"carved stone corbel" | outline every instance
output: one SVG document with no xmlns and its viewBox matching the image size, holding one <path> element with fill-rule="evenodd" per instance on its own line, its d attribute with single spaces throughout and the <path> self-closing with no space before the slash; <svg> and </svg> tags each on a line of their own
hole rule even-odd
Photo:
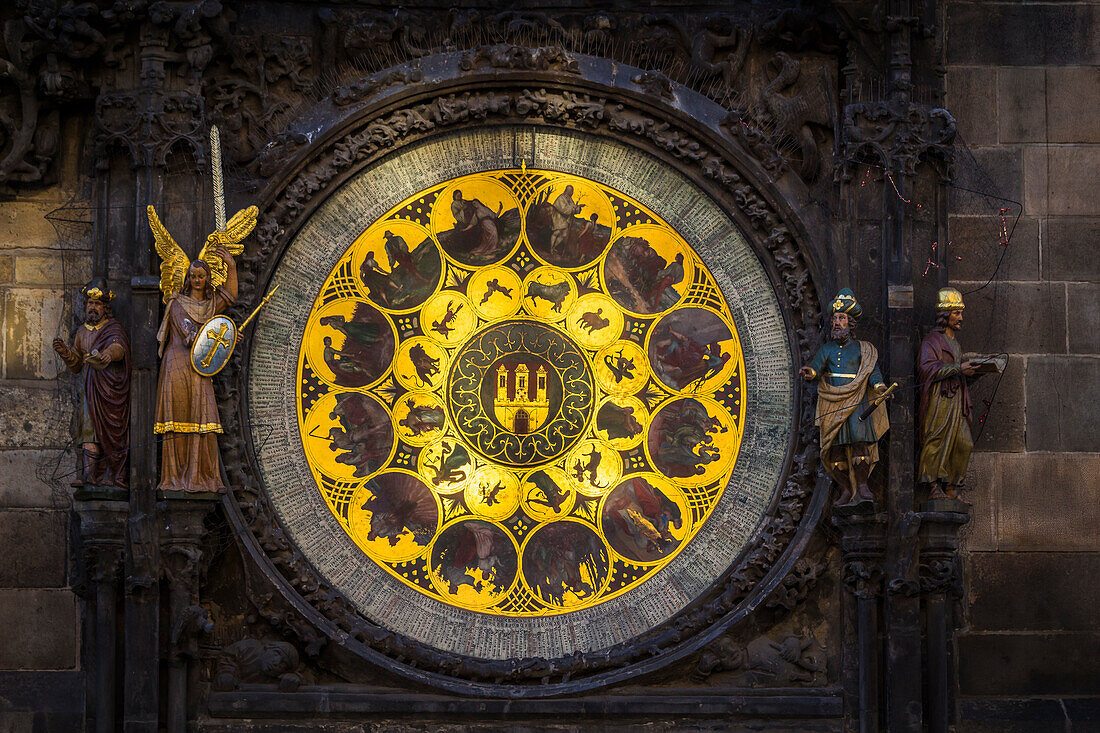
<svg viewBox="0 0 1100 733">
<path fill-rule="evenodd" d="M 883 569 L 879 563 L 858 560 L 845 563 L 843 575 L 843 579 L 850 592 L 859 600 L 872 600 L 882 595 L 883 583 Z"/>
</svg>

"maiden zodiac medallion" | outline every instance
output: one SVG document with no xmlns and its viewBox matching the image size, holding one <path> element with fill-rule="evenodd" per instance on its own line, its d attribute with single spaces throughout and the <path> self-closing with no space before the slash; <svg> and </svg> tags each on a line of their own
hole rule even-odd
<svg viewBox="0 0 1100 733">
<path fill-rule="evenodd" d="M 602 184 L 573 175 L 524 168 L 486 172 L 456 178 L 416 194 L 388 212 L 359 236 L 330 273 L 311 311 L 298 357 L 298 430 L 317 488 L 330 510 L 361 551 L 412 589 L 455 607 L 506 616 L 542 616 L 594 606 L 645 583 L 691 542 L 726 489 L 737 458 L 744 422 L 745 365 L 727 302 L 703 262 L 676 231 L 644 205 Z"/>
</svg>

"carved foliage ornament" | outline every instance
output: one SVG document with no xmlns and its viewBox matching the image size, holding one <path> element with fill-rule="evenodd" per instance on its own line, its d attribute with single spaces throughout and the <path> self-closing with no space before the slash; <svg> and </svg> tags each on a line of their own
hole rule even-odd
<svg viewBox="0 0 1100 733">
<path fill-rule="evenodd" d="M 953 159 L 952 143 L 956 133 L 956 122 L 947 110 L 917 103 L 899 105 L 887 102 L 861 102 L 847 105 L 843 113 L 841 155 L 847 162 L 863 161 L 881 165 L 891 170 L 914 174 L 920 161 L 927 157 L 940 165 L 942 175 L 950 177 Z"/>
<path fill-rule="evenodd" d="M 628 103 L 565 91 L 523 88 L 509 91 L 444 96 L 362 121 L 318 152 L 274 195 L 258 228 L 259 249 L 242 261 L 242 301 L 260 297 L 253 280 L 262 263 L 274 262 L 276 251 L 285 245 L 301 217 L 316 204 L 317 194 L 351 171 L 396 148 L 437 132 L 478 121 L 523 122 L 593 131 L 613 131 L 665 152 L 719 185 L 747 218 L 753 233 L 775 265 L 783 282 L 780 295 L 805 357 L 820 308 L 805 259 L 783 221 L 764 194 L 729 167 L 722 155 L 683 129 L 654 118 Z M 238 458 L 247 454 L 238 387 L 225 393 L 228 439 L 223 445 L 230 482 L 240 487 L 234 494 L 245 522 L 265 553 L 306 602 L 351 637 L 400 662 L 439 671 L 442 675 L 496 683 L 584 676 L 633 664 L 674 647 L 698 630 L 718 620 L 741 602 L 771 570 L 794 536 L 813 489 L 816 459 L 810 438 L 809 402 L 799 405 L 799 443 L 777 509 L 713 597 L 633 640 L 604 650 L 552 661 L 538 658 L 490 662 L 442 652 L 382 628 L 363 618 L 350 603 L 321 579 L 287 539 L 264 492 L 259 489 L 253 467 Z M 243 384 L 243 362 L 237 355 L 227 370 L 232 384 Z"/>
</svg>

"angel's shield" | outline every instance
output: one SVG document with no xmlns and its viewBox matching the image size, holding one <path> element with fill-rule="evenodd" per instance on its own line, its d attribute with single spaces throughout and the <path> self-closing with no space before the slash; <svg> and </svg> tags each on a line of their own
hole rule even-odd
<svg viewBox="0 0 1100 733">
<path fill-rule="evenodd" d="M 219 315 L 211 318 L 202 325 L 192 345 L 190 354 L 192 367 L 202 376 L 211 377 L 223 369 L 233 352 L 238 336 L 237 324 L 225 316 Z"/>
</svg>

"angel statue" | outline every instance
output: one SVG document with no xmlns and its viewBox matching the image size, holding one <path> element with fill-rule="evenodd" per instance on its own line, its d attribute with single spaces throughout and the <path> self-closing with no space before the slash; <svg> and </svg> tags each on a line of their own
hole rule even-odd
<svg viewBox="0 0 1100 733">
<path fill-rule="evenodd" d="M 199 258 L 192 262 L 162 224 L 152 205 L 147 207 L 149 223 L 155 238 L 155 247 L 162 260 L 160 287 L 167 307 L 157 335 L 161 365 L 157 395 L 154 433 L 162 436 L 159 490 L 167 492 L 225 492 L 221 478 L 216 434 L 223 432 L 213 390 L 212 378 L 201 374 L 192 367 L 190 348 L 207 320 L 231 306 L 237 295 L 237 273 L 233 257 L 243 252 L 242 241 L 256 225 L 259 210 L 254 205 L 242 210 L 208 236 Z M 224 222 L 223 207 L 218 220 Z"/>
</svg>

